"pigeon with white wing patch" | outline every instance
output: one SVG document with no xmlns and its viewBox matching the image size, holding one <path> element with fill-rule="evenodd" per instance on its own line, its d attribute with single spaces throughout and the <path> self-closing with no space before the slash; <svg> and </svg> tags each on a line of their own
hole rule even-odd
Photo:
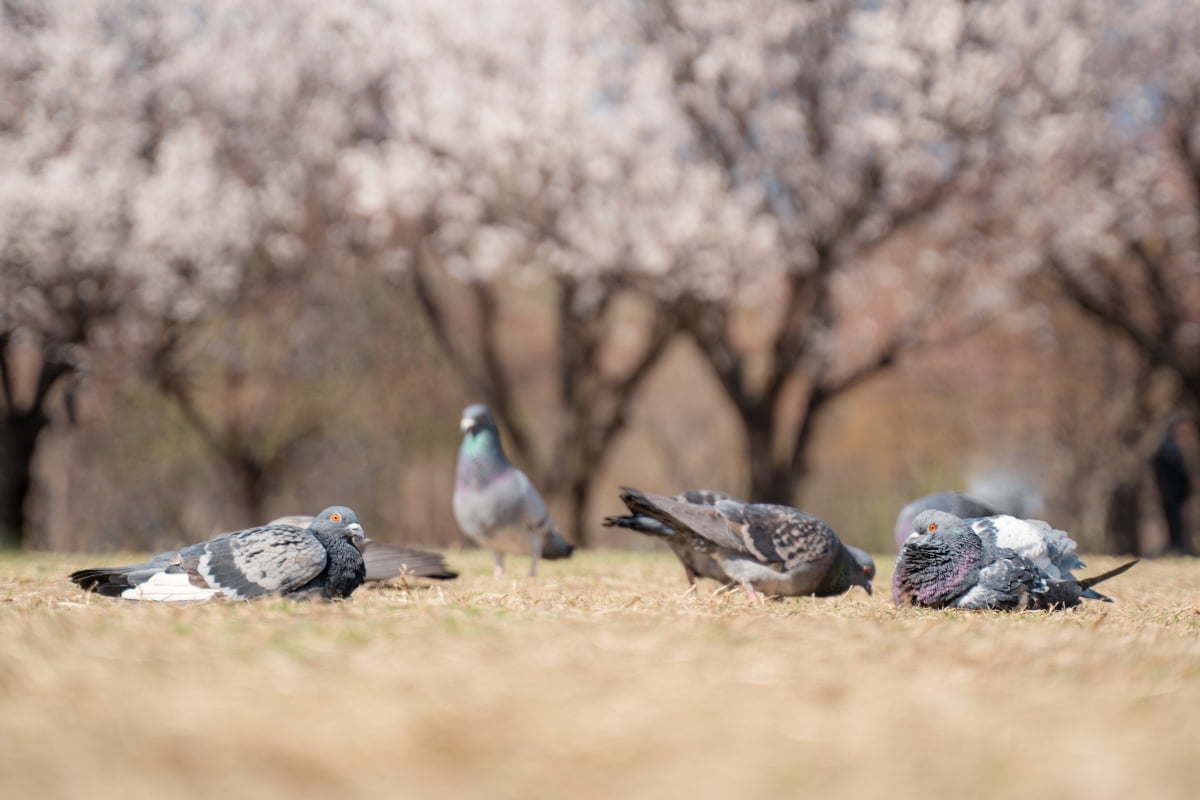
<svg viewBox="0 0 1200 800">
<path fill-rule="evenodd" d="M 1082 565 L 1073 553 L 1052 555 L 1053 546 L 1034 556 L 1048 567 L 1044 570 L 1036 561 L 1001 543 L 1004 527 L 992 524 L 972 525 L 981 521 L 964 520 L 942 511 L 924 511 L 914 521 L 914 532 L 907 540 L 897 560 L 893 581 L 893 598 L 897 604 L 937 608 L 952 607 L 976 610 L 1054 610 L 1079 605 L 1083 598 L 1112 601 L 1090 587 L 1118 575 L 1138 562 L 1133 561 L 1097 576 L 1079 580 L 1070 575 L 1069 569 Z M 1019 528 L 1003 534 L 1004 538 L 1033 551 L 1042 550 L 1040 543 L 1057 544 L 1056 537 L 1030 537 L 1027 529 Z"/>
<path fill-rule="evenodd" d="M 217 598 L 244 599 L 276 594 L 294 598 L 342 599 L 349 597 L 365 578 L 365 566 L 357 544 L 366 537 L 355 513 L 347 507 L 335 506 L 326 509 L 306 527 L 284 524 L 267 525 L 236 531 L 175 551 L 163 552 L 145 563 L 116 567 L 84 569 L 70 574 L 69 579 L 86 590 L 106 596 L 148 601 L 193 602 Z"/>
</svg>

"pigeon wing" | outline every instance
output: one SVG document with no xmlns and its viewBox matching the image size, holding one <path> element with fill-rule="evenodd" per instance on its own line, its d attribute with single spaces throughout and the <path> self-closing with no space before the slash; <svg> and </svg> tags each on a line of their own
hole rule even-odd
<svg viewBox="0 0 1200 800">
<path fill-rule="evenodd" d="M 784 506 L 765 504 L 746 504 L 724 499 L 716 504 L 716 510 L 728 521 L 728 529 L 740 542 L 740 551 L 763 563 L 781 564 L 789 570 L 805 565 L 826 566 L 832 563 L 841 545 L 832 529 L 820 519 L 808 513 Z"/>
<path fill-rule="evenodd" d="M 317 539 L 301 528 L 290 526 L 262 526 L 233 533 L 180 551 L 180 564 L 188 573 L 203 580 L 206 585 L 228 597 L 241 599 L 275 593 L 284 593 L 301 586 L 321 573 L 327 562 L 327 552 Z"/>
</svg>

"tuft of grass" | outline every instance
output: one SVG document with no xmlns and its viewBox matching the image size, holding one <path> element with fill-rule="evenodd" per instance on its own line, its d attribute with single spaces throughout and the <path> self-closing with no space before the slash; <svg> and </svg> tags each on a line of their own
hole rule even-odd
<svg viewBox="0 0 1200 800">
<path fill-rule="evenodd" d="M 83 594 L 63 577 L 94 557 L 0 556 L 0 775 L 6 796 L 115 798 L 167 793 L 173 796 L 379 796 L 524 798 L 881 796 L 1005 798 L 1026 796 L 1191 798 L 1200 776 L 1200 735 L 1192 719 L 1200 701 L 1200 560 L 1146 561 L 1103 587 L 1116 601 L 1060 613 L 980 614 L 894 608 L 890 603 L 891 561 L 880 557 L 875 597 L 856 590 L 842 597 L 792 599 L 757 607 L 706 582 L 691 590 L 670 555 L 595 551 L 540 565 L 537 580 L 522 576 L 528 562 L 510 558 L 511 576 L 492 578 L 487 556 L 468 550 L 449 557 L 463 575 L 455 582 L 367 587 L 346 603 L 316 604 L 281 600 L 184 606 L 141 605 Z M 1116 563 L 1095 558 L 1095 572 Z"/>
</svg>

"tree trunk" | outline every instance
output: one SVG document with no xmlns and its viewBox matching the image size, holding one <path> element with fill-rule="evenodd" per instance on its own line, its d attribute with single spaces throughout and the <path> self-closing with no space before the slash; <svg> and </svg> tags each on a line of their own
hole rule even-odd
<svg viewBox="0 0 1200 800">
<path fill-rule="evenodd" d="M 24 545 L 26 530 L 25 504 L 31 489 L 32 477 L 32 465 L 38 437 L 50 421 L 39 409 L 26 412 L 10 411 L 0 424 L 0 549 L 19 549 Z"/>
<path fill-rule="evenodd" d="M 567 538 L 575 545 L 580 548 L 587 548 L 590 544 L 588 531 L 585 524 L 587 509 L 588 491 L 591 480 L 590 473 L 575 476 L 571 482 L 568 494 L 569 505 L 568 512 Z"/>
<path fill-rule="evenodd" d="M 1136 478 L 1119 481 L 1110 491 L 1107 513 L 1106 532 L 1109 545 L 1114 554 L 1126 554 L 1136 556 L 1141 554 L 1139 534 L 1139 524 L 1141 515 L 1140 500 L 1141 489 L 1140 481 Z"/>
<path fill-rule="evenodd" d="M 750 476 L 750 501 L 791 505 L 792 501 L 793 486 L 787 465 L 775 457 L 773 432 L 775 425 L 771 415 L 755 409 L 746 409 L 741 414 L 747 441 L 747 451 Z"/>
</svg>

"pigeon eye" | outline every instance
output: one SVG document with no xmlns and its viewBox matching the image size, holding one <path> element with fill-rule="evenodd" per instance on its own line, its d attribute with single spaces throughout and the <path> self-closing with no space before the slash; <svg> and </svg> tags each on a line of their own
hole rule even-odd
<svg viewBox="0 0 1200 800">
<path fill-rule="evenodd" d="M 342 518 L 341 514 L 337 512 L 333 512 L 330 517 L 332 522 L 340 522 Z"/>
<path fill-rule="evenodd" d="M 926 529 L 930 532 L 937 531 L 938 527 L 937 523 L 930 523 Z"/>
</svg>

